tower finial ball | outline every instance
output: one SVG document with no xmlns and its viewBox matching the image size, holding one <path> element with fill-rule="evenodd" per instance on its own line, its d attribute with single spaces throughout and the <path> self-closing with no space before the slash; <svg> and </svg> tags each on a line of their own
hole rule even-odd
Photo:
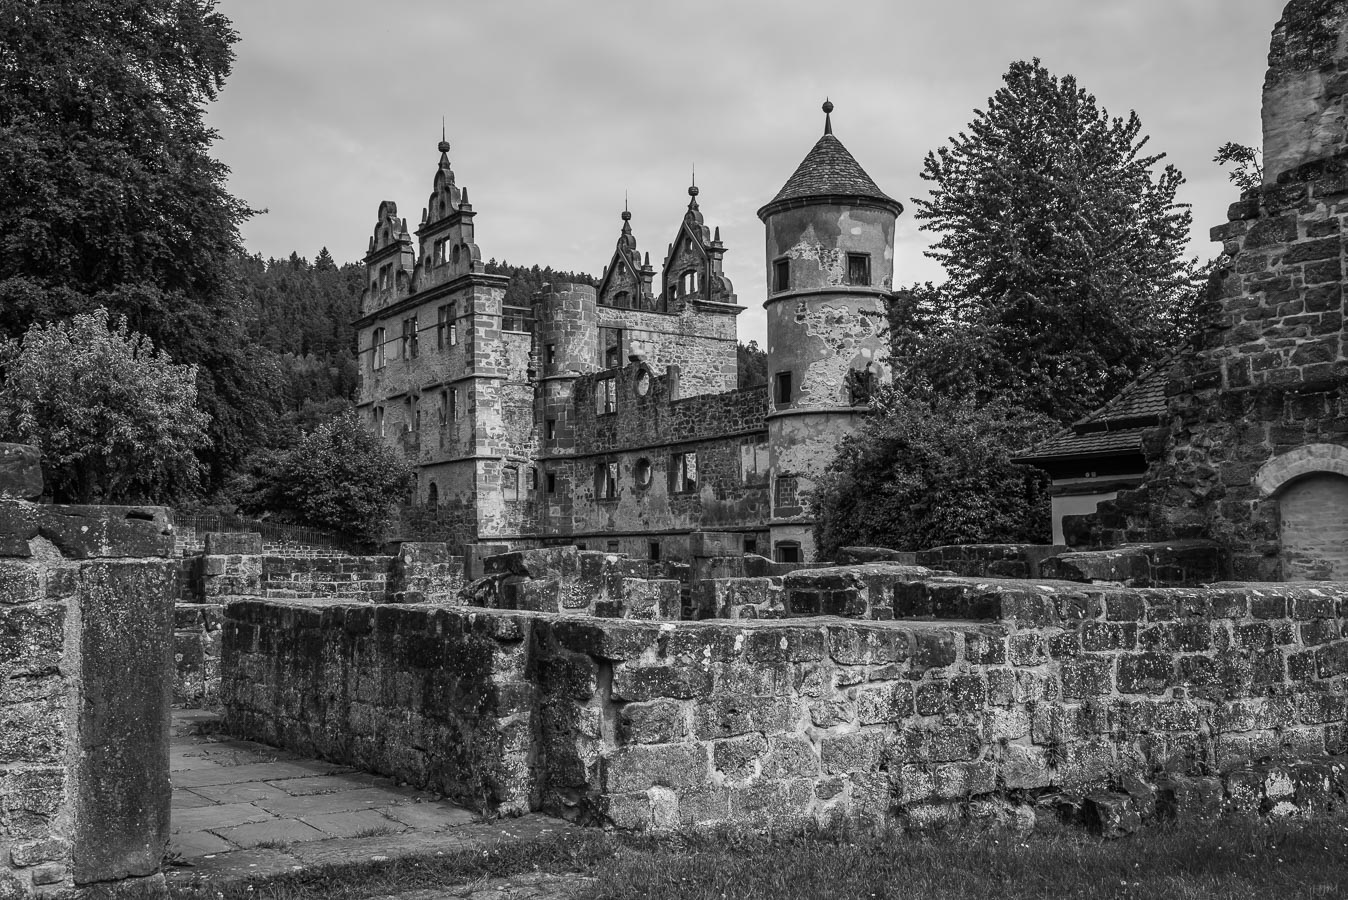
<svg viewBox="0 0 1348 900">
<path fill-rule="evenodd" d="M 834 106 L 830 100 L 826 99 L 822 106 L 822 109 L 826 114 L 830 114 L 833 110 Z"/>
</svg>

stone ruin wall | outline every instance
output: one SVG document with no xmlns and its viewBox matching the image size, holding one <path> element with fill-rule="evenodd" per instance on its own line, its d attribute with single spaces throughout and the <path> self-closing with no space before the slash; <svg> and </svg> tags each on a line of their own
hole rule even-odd
<svg viewBox="0 0 1348 900">
<path fill-rule="evenodd" d="M 173 557 L 173 531 L 166 509 L 138 507 L 43 506 L 18 500 L 0 500 L 0 897 L 77 896 L 120 897 L 167 896 L 160 870 L 169 835 L 168 733 L 172 661 L 172 604 L 178 592 L 178 563 Z M 0 471 L 0 495 L 10 495 L 12 470 Z M 42 488 L 33 454 L 36 491 L 20 491 L 17 496 L 36 496 Z"/>
<path fill-rule="evenodd" d="M 1264 185 L 1248 190 L 1229 208 L 1229 221 L 1211 231 L 1224 250 L 1203 308 L 1203 327 L 1196 350 L 1181 355 L 1170 369 L 1167 390 L 1170 424 L 1147 443 L 1149 469 L 1143 487 L 1102 504 L 1096 516 L 1068 518 L 1068 543 L 1114 545 L 1129 541 L 1210 538 L 1231 549 L 1233 577 L 1246 580 L 1348 576 L 1348 553 L 1331 554 L 1318 569 L 1301 561 L 1282 533 L 1279 490 L 1292 478 L 1320 471 L 1348 475 L 1348 465 L 1333 464 L 1348 446 L 1348 349 L 1344 341 L 1344 221 L 1348 214 L 1348 47 L 1348 4 L 1342 0 L 1292 0 L 1274 32 L 1264 93 Z"/>
<path fill-rule="evenodd" d="M 784 606 L 799 613 L 832 610 L 860 617 L 666 623 L 470 608 L 239 601 L 226 608 L 225 712 L 231 732 L 377 771 L 503 811 L 547 810 L 576 820 L 636 829 L 781 819 L 926 824 L 974 821 L 1030 822 L 1055 810 L 1123 827 L 1159 815 L 1210 817 L 1223 809 L 1324 808 L 1344 802 L 1345 767 L 1333 757 L 1345 748 L 1348 589 L 1340 585 L 1237 585 L 1162 589 L 938 576 L 907 566 L 853 567 L 850 584 L 830 582 L 827 569 L 789 573 Z"/>
</svg>

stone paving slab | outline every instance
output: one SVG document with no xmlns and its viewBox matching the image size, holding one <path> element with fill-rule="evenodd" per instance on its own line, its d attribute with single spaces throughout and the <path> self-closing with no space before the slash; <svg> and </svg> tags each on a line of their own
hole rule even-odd
<svg viewBox="0 0 1348 900">
<path fill-rule="evenodd" d="M 482 880 L 458 886 L 420 890 L 376 897 L 370 900 L 573 900 L 593 896 L 596 886 L 596 879 L 576 874 L 552 874 L 536 873 L 507 878 Z"/>
<path fill-rule="evenodd" d="M 571 829 L 566 823 L 539 815 L 488 823 L 456 805 L 386 778 L 326 762 L 299 758 L 264 745 L 211 734 L 186 734 L 173 738 L 171 776 L 173 788 L 169 881 L 181 885 L 208 879 L 213 886 L 241 879 L 270 877 L 307 868 L 443 854 L 513 838 L 528 839 Z M 537 893 L 491 895 L 505 898 L 545 896 Z"/>
</svg>

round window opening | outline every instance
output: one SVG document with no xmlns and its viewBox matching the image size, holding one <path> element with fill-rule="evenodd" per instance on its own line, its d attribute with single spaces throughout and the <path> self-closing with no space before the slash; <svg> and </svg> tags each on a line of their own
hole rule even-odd
<svg viewBox="0 0 1348 900">
<path fill-rule="evenodd" d="M 649 372 L 643 369 L 637 374 L 635 386 L 636 392 L 639 396 L 644 396 L 648 394 L 651 384 L 651 380 Z"/>
<path fill-rule="evenodd" d="M 644 488 L 650 485 L 652 477 L 652 468 L 649 459 L 645 458 L 641 458 L 636 463 L 634 470 L 635 483 L 639 487 Z"/>
</svg>

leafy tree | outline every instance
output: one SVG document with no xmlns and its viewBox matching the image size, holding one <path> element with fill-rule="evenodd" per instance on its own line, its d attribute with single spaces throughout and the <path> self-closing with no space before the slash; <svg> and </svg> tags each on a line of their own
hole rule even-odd
<svg viewBox="0 0 1348 900">
<path fill-rule="evenodd" d="M 746 388 L 764 385 L 767 381 L 767 355 L 759 346 L 755 340 L 751 340 L 747 345 L 741 342 L 737 346 L 737 370 L 738 376 L 737 387 Z"/>
<path fill-rule="evenodd" d="M 196 488 L 201 467 L 193 451 L 207 443 L 208 417 L 197 408 L 196 366 L 176 365 L 144 336 L 130 331 L 124 321 L 110 325 L 108 311 L 100 309 L 64 322 L 32 326 L 20 341 L 7 340 L 0 345 L 0 361 L 5 377 L 0 393 L 0 427 L 8 438 L 40 447 L 48 490 L 58 502 L 112 502 L 171 500 Z"/>
<path fill-rule="evenodd" d="M 275 414 L 277 371 L 269 355 L 247 343 L 235 263 L 241 252 L 238 227 L 253 211 L 226 190 L 227 168 L 209 154 L 216 133 L 204 123 L 203 105 L 216 97 L 230 71 L 237 34 L 212 0 L 45 0 L 5 4 L 0 24 L 0 208 L 0 333 L 17 338 L 33 324 L 105 307 L 176 360 L 196 362 L 200 404 L 211 416 L 211 446 L 202 454 L 214 483 L 264 436 Z"/>
<path fill-rule="evenodd" d="M 252 457 L 252 471 L 239 486 L 240 507 L 249 514 L 270 513 L 312 526 L 331 529 L 370 541 L 377 541 L 388 524 L 394 506 L 414 487 L 415 475 L 404 457 L 387 447 L 362 424 L 355 410 L 350 410 L 316 427 L 288 451 L 265 451 Z"/>
<path fill-rule="evenodd" d="M 872 414 L 859 430 L 844 439 L 833 462 L 817 482 L 812 501 L 817 518 L 814 533 L 818 552 L 827 560 L 842 546 L 881 546 L 907 551 L 960 543 L 1047 541 L 1049 534 L 1049 502 L 1044 473 L 1010 462 L 1016 453 L 1053 430 L 1047 419 L 1000 402 L 981 404 L 966 396 L 930 393 L 920 397 L 883 387 L 872 402 Z"/>
<path fill-rule="evenodd" d="M 1141 368 L 1184 337 L 1180 330 L 1203 277 L 1197 264 L 1182 257 L 1192 218 L 1186 205 L 1174 201 L 1184 177 L 1172 165 L 1156 170 L 1164 154 L 1146 154 L 1139 117 L 1112 118 L 1070 76 L 1054 77 L 1037 61 L 1012 63 L 1001 87 L 967 128 L 925 159 L 922 177 L 932 184 L 929 199 L 914 199 L 922 226 L 941 235 L 928 253 L 943 263 L 948 283 L 925 294 L 927 304 L 914 324 L 962 330 L 979 347 L 978 396 L 995 396 L 1066 422 L 1089 411 L 1132 379 Z M 954 380 L 953 360 L 935 380 Z"/>
<path fill-rule="evenodd" d="M 1230 165 L 1234 167 L 1228 172 L 1228 178 L 1243 190 L 1247 190 L 1260 186 L 1263 182 L 1262 151 L 1251 147 L 1233 142 L 1226 142 L 1218 150 L 1212 162 L 1222 165 Z"/>
</svg>

